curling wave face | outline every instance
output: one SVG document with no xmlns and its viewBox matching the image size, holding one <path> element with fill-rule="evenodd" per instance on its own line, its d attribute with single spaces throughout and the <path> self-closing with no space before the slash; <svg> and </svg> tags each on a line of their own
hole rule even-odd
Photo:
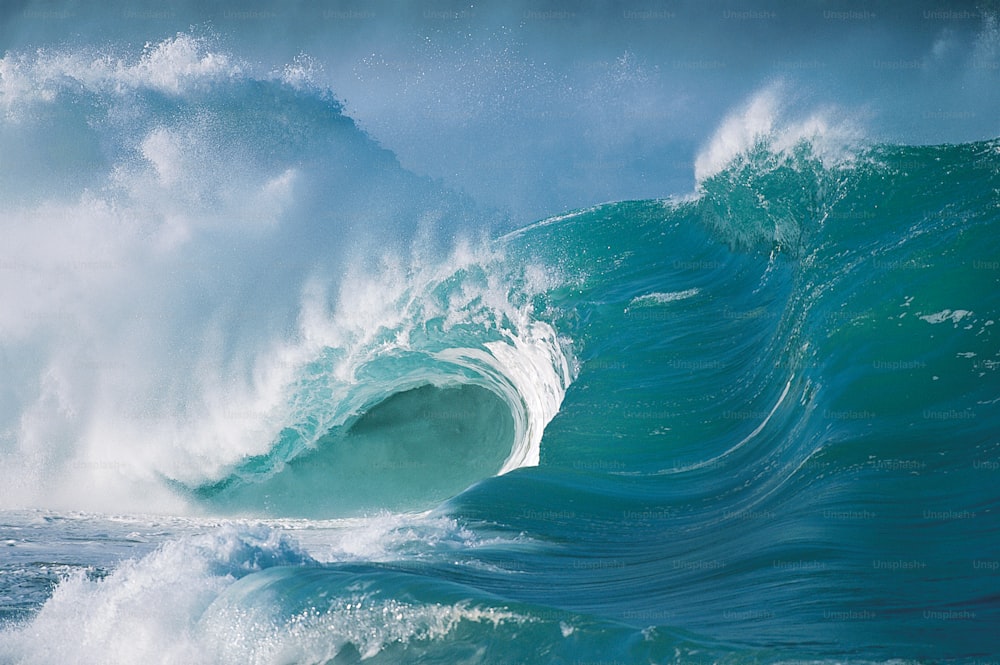
<svg viewBox="0 0 1000 665">
<path fill-rule="evenodd" d="M 533 318 L 531 296 L 544 286 L 538 275 L 508 270 L 490 250 L 451 240 L 462 229 L 467 202 L 407 172 L 342 114 L 340 104 L 295 65 L 264 79 L 202 38 L 182 33 L 131 56 L 111 49 L 43 50 L 32 55 L 8 54 L 0 63 L 4 119 L 0 187 L 10 208 L 4 216 L 4 266 L 25 278 L 3 281 L 4 395 L 4 505 L 178 511 L 193 499 L 248 512 L 311 514 L 430 505 L 481 478 L 537 461 L 542 428 L 555 412 L 571 376 L 571 361 L 550 326 Z M 340 468 L 337 476 L 302 478 L 302 466 Z M 439 467 L 445 456 L 470 460 L 459 473 Z M 401 481 L 408 475 L 440 480 L 420 490 Z M 391 424 L 403 412 L 424 424 L 402 429 Z M 280 499 L 301 481 L 308 500 Z M 336 496 L 356 496 L 338 507 Z"/>
<path fill-rule="evenodd" d="M 346 279 L 335 312 L 323 309 L 327 299 L 313 292 L 303 314 L 306 342 L 292 353 L 304 359 L 287 391 L 285 425 L 266 453 L 241 462 L 221 479 L 192 487 L 194 496 L 215 510 L 320 517 L 378 511 L 427 509 L 484 478 L 538 463 L 543 428 L 557 412 L 575 370 L 568 340 L 560 339 L 552 326 L 534 318 L 534 299 L 554 283 L 554 276 L 531 266 L 509 270 L 501 254 L 459 250 L 443 263 L 400 271 L 383 265 L 376 275 Z"/>
</svg>

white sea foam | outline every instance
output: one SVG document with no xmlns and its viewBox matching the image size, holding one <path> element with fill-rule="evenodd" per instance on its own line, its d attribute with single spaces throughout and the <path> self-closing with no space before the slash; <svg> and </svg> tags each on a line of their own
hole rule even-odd
<svg viewBox="0 0 1000 665">
<path fill-rule="evenodd" d="M 299 565 L 311 560 L 280 532 L 258 528 L 223 527 L 207 534 L 170 541 L 148 556 L 123 563 L 104 579 L 94 579 L 79 571 L 63 581 L 29 624 L 0 632 L 0 651 L 26 665 L 57 662 L 92 663 L 182 663 L 210 662 L 198 633 L 198 619 L 215 598 L 239 576 L 274 565 Z"/>
<path fill-rule="evenodd" d="M 700 289 L 696 288 L 692 288 L 681 291 L 673 292 L 657 292 L 646 294 L 633 298 L 628 305 L 631 307 L 637 307 L 661 304 L 664 304 L 693 297 L 700 293 Z"/>
<path fill-rule="evenodd" d="M 939 312 L 919 316 L 919 318 L 933 325 L 942 323 L 948 321 L 952 321 L 956 325 L 973 313 L 969 311 L 960 309 L 956 310 L 946 309 Z"/>
<path fill-rule="evenodd" d="M 370 598 L 363 593 L 346 594 L 306 611 L 282 615 L 282 604 L 230 603 L 222 596 L 240 578 L 268 568 L 283 567 L 296 571 L 318 566 L 318 562 L 393 561 L 418 545 L 426 551 L 476 548 L 483 540 L 450 518 L 386 514 L 370 518 L 327 521 L 272 520 L 265 524 L 217 523 L 212 520 L 169 518 L 165 524 L 154 518 L 124 515 L 111 519 L 125 529 L 170 529 L 175 535 L 150 554 L 120 563 L 105 578 L 74 570 L 61 582 L 41 609 L 28 623 L 0 629 L 0 654 L 24 665 L 58 662 L 90 663 L 239 663 L 326 662 L 349 643 L 368 658 L 390 645 L 444 637 L 464 621 L 494 626 L 530 620 L 502 607 L 480 607 L 467 603 L 421 603 L 385 598 Z M 102 519 L 77 515 L 76 520 L 96 520 L 92 527 L 103 532 Z"/>
<path fill-rule="evenodd" d="M 269 620 L 266 613 L 227 608 L 207 612 L 202 627 L 211 662 L 232 663 L 324 663 L 330 661 L 349 645 L 365 660 L 375 656 L 391 645 L 404 645 L 412 641 L 438 640 L 453 632 L 462 623 L 484 624 L 494 628 L 506 624 L 519 624 L 531 621 L 529 617 L 501 608 L 477 607 L 467 603 L 447 604 L 437 603 L 419 604 L 391 599 L 372 601 L 360 595 L 339 600 L 323 611 L 312 609 L 304 611 L 281 623 Z"/>
</svg>

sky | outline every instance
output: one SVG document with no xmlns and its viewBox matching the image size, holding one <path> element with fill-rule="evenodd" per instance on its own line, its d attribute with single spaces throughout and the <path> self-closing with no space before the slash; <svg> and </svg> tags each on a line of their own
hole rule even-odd
<svg viewBox="0 0 1000 665">
<path fill-rule="evenodd" d="M 344 102 L 346 113 L 408 169 L 465 194 L 517 226 L 564 211 L 612 200 L 665 197 L 690 191 L 694 183 L 693 163 L 723 121 L 762 89 L 780 88 L 783 114 L 804 116 L 823 110 L 849 118 L 871 142 L 937 143 L 983 140 L 1000 136 L 1000 37 L 995 2 L 786 2 L 766 1 L 504 2 L 213 2 L 38 2 L 7 0 L 0 11 L 0 50 L 8 53 L 75 43 L 137 49 L 182 31 L 206 35 L 261 74 L 295 68 Z"/>
</svg>

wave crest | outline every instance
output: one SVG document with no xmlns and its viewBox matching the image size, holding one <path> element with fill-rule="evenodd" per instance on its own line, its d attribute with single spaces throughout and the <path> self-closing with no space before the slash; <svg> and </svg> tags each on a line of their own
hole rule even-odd
<svg viewBox="0 0 1000 665">
<path fill-rule="evenodd" d="M 695 161 L 696 190 L 702 218 L 732 244 L 745 247 L 763 246 L 796 255 L 806 248 L 811 230 L 821 224 L 830 207 L 844 192 L 843 173 L 852 169 L 866 153 L 862 133 L 855 122 L 833 109 L 822 109 L 799 119 L 791 115 L 779 83 L 758 93 L 739 111 L 728 116 Z"/>
<path fill-rule="evenodd" d="M 695 174 L 696 188 L 700 190 L 705 182 L 725 171 L 737 167 L 762 149 L 783 161 L 793 160 L 799 155 L 804 144 L 809 146 L 809 155 L 828 169 L 851 164 L 865 135 L 856 120 L 831 107 L 816 110 L 803 117 L 794 117 L 790 110 L 791 103 L 783 84 L 775 83 L 756 93 L 738 110 L 728 115 L 695 159 Z"/>
</svg>

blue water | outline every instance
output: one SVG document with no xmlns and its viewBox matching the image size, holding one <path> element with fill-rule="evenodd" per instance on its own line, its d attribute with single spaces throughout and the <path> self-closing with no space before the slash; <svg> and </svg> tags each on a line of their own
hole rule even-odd
<svg viewBox="0 0 1000 665">
<path fill-rule="evenodd" d="M 763 56 L 732 60 L 743 40 L 810 17 L 804 10 L 743 8 L 715 20 L 692 9 L 398 9 L 389 6 L 247 10 L 49 7 L 8 7 L 0 74 L 0 488 L 0 663 L 156 663 L 995 663 L 1000 652 L 1000 341 L 1000 142 L 992 104 L 1000 46 L 995 16 L 980 9 L 923 7 L 892 30 L 864 11 L 821 10 L 822 30 L 856 40 L 843 60 L 789 36 L 768 51 L 772 64 L 819 61 L 791 79 L 839 87 L 857 59 L 870 58 L 873 81 L 894 72 L 896 88 L 861 105 L 846 91 L 836 105 L 801 102 L 805 82 L 759 75 Z M 703 100 L 670 110 L 698 139 L 651 121 L 670 86 Z M 675 37 L 696 29 L 728 38 L 707 53 L 688 41 L 670 50 L 651 35 L 657 25 Z M 606 40 L 581 46 L 565 32 L 596 27 L 612 13 Z M 635 33 L 623 59 L 598 60 L 617 37 Z M 571 112 L 565 94 L 582 81 L 589 84 Z M 959 71 L 966 87 L 938 106 Z M 900 96 L 923 106 L 909 116 L 896 107 Z M 317 15 L 343 43 L 326 45 Z"/>
</svg>

